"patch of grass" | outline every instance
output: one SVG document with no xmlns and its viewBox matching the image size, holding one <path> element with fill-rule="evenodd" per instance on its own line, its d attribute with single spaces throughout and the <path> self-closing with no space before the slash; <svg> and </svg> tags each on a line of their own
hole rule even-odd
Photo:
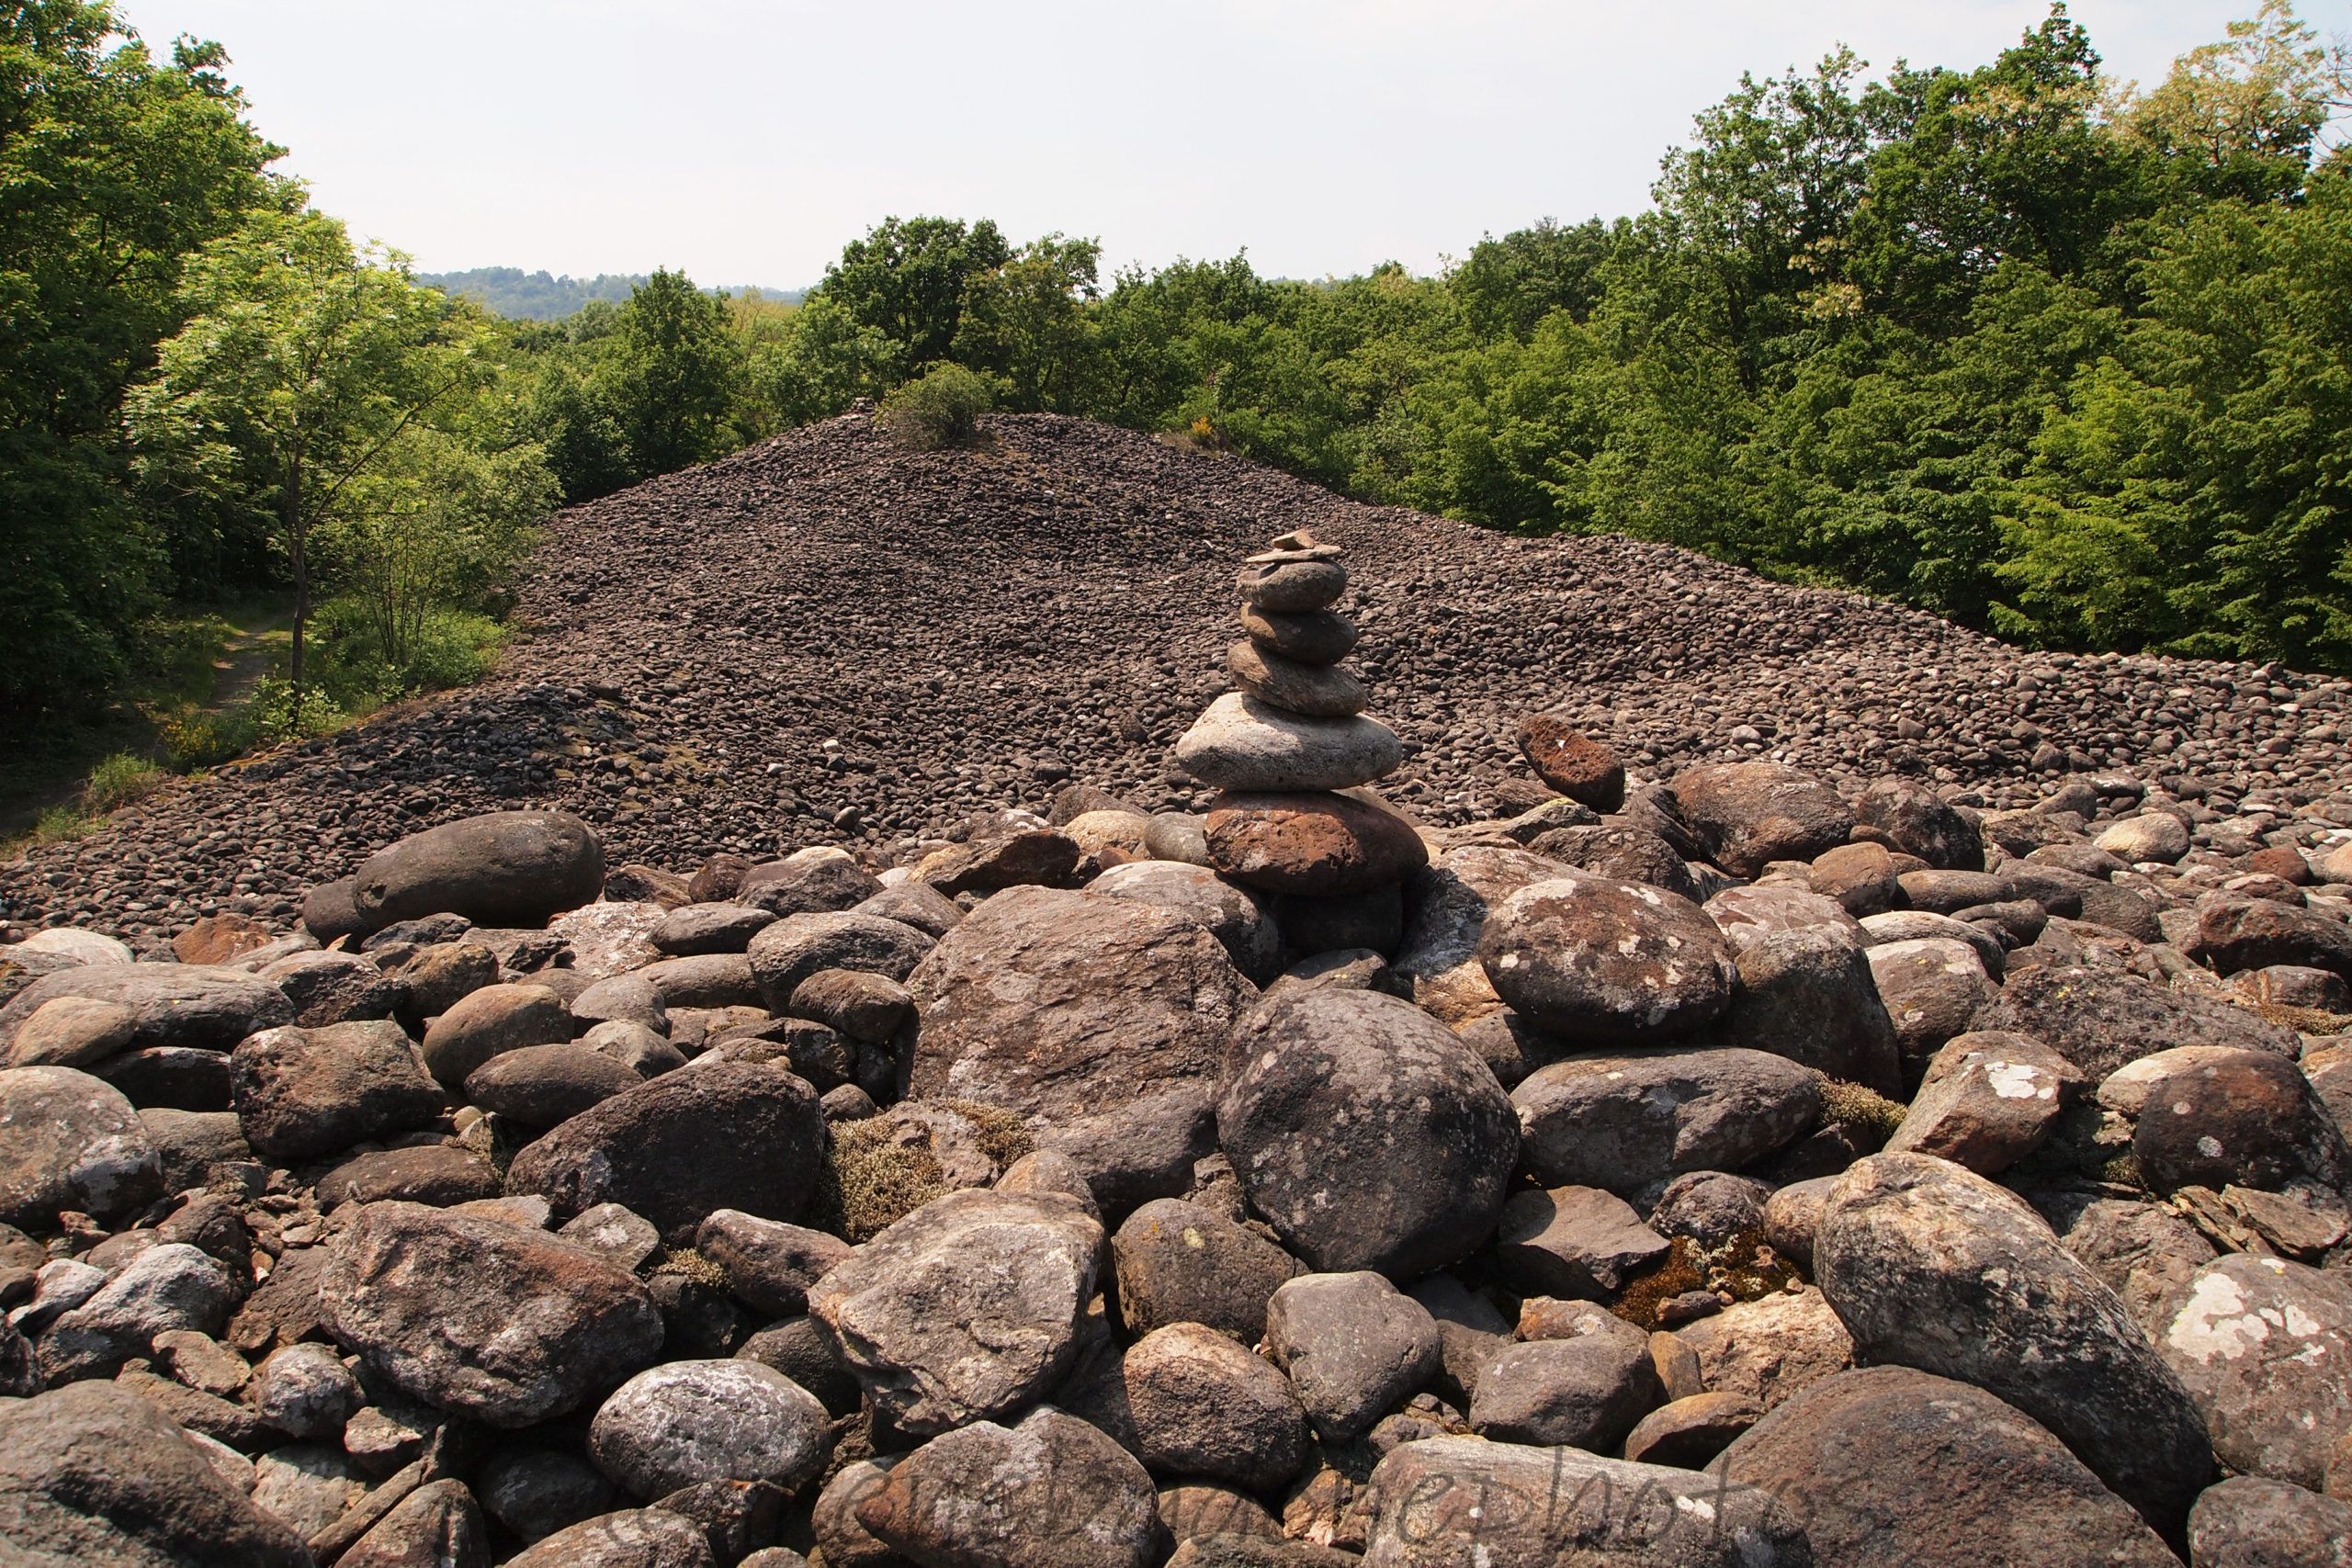
<svg viewBox="0 0 2352 1568">
<path fill-rule="evenodd" d="M 677 1275 L 713 1290 L 723 1292 L 728 1288 L 728 1276 L 720 1266 L 693 1249 L 669 1250 L 651 1273 Z"/>
<path fill-rule="evenodd" d="M 2238 995 L 2231 998 L 2240 1006 L 2272 1022 L 2306 1035 L 2333 1036 L 2352 1030 L 2352 1015 L 2338 1014 L 2321 1009 L 2290 1006 Z"/>
<path fill-rule="evenodd" d="M 92 771 L 83 794 L 88 808 L 95 813 L 107 813 L 146 797 L 163 784 L 167 774 L 151 759 L 129 752 L 118 752 L 101 761 Z"/>
<path fill-rule="evenodd" d="M 1857 1134 L 1857 1141 L 1873 1150 L 1883 1145 L 1903 1121 L 1908 1108 L 1861 1085 L 1824 1076 L 1821 1082 L 1822 1118 L 1824 1124 L 1843 1124 Z"/>
<path fill-rule="evenodd" d="M 1018 1116 L 1003 1108 L 962 1100 L 951 1100 L 940 1102 L 977 1126 L 980 1148 L 994 1162 L 1000 1173 L 1035 1149 L 1035 1139 Z"/>
<path fill-rule="evenodd" d="M 2147 1185 L 2133 1154 L 2126 1153 L 2104 1163 L 2098 1171 L 2098 1179 L 2111 1184 L 2146 1190 Z"/>
</svg>

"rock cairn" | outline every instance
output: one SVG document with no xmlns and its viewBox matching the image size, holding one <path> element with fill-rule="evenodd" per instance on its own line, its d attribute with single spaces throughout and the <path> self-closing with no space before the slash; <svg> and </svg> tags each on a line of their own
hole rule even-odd
<svg viewBox="0 0 2352 1568">
<path fill-rule="evenodd" d="M 1428 860 L 1415 826 L 1364 788 L 1396 771 L 1403 760 L 1403 745 L 1389 727 L 1363 714 L 1369 696 L 1364 682 L 1342 666 L 1359 641 L 1356 625 L 1335 608 L 1350 585 L 1340 549 L 1299 529 L 1246 560 L 1238 577 L 1244 637 L 1228 648 L 1225 665 L 1238 688 L 1216 699 L 1175 746 L 1177 764 L 1218 793 L 1208 804 L 1204 826 L 1206 863 L 1232 883 L 1278 900 L 1274 913 L 1294 957 L 1350 949 L 1392 950 L 1402 932 L 1404 880 Z"/>
</svg>

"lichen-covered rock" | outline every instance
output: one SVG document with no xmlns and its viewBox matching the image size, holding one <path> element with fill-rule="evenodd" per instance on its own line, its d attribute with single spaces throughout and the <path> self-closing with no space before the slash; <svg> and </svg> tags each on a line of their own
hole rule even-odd
<svg viewBox="0 0 2352 1568">
<path fill-rule="evenodd" d="M 404 1031 L 390 1021 L 342 1022 L 312 1030 L 289 1025 L 248 1036 L 229 1056 L 232 1096 L 244 1138 L 253 1150 L 281 1165 L 296 1165 L 338 1152 L 360 1142 L 429 1125 L 444 1110 L 446 1098 Z"/>
<path fill-rule="evenodd" d="M 1596 1045 L 1654 1043 L 1690 1034 L 1723 1015 L 1737 978 L 1730 949 L 1713 922 L 1690 902 L 1659 889 L 1578 872 L 1515 891 L 1490 912 L 1479 940 L 1479 959 L 1498 996 L 1538 1031 Z"/>
<path fill-rule="evenodd" d="M 1868 1156 L 1848 1170 L 1826 1202 L 1815 1237 L 1815 1264 L 1821 1289 L 1868 1361 L 1910 1366 L 1982 1386 L 2039 1420 L 2160 1530 L 2178 1529 L 2188 1499 L 2212 1474 L 2213 1452 L 2197 1405 L 2115 1295 L 2059 1244 L 2039 1215 L 2007 1190 L 1953 1163 L 1926 1155 L 1896 1153 Z"/>
<path fill-rule="evenodd" d="M 1015 1412 L 1047 1390 L 1069 1363 L 1080 1318 L 1093 1294 L 1102 1228 L 1076 1201 L 1051 1194 L 1005 1194 L 970 1189 L 936 1199 L 885 1230 L 817 1280 L 808 1292 L 808 1312 L 827 1325 L 876 1410 L 902 1432 L 924 1435 Z"/>
<path fill-rule="evenodd" d="M 163 1195 L 163 1172 L 158 1150 L 130 1101 L 110 1085 L 88 1074 L 69 1067 L 36 1066 L 0 1070 L 0 1223 L 27 1227 L 53 1226 L 60 1213 L 73 1211 L 111 1218 Z"/>
<path fill-rule="evenodd" d="M 631 1274 L 565 1242 L 508 1224 L 399 1201 L 368 1204 L 334 1242 L 317 1292 L 328 1325 L 337 1341 L 364 1358 L 374 1373 L 413 1398 L 503 1429 L 526 1427 L 566 1413 L 653 1360 L 662 1346 L 663 1323 L 651 1297 Z"/>
<path fill-rule="evenodd" d="M 2233 1470 L 2317 1490 L 2324 1485 L 2331 1452 L 2352 1429 L 2352 1287 L 2342 1276 L 2278 1258 L 2233 1254 L 2206 1264 L 2173 1292 L 2154 1338 L 2157 1348 L 2196 1401 L 2221 1461 Z"/>
<path fill-rule="evenodd" d="M 873 1537 L 916 1561 L 973 1568 L 1146 1568 L 1165 1551 L 1155 1492 L 1142 1464 L 1094 1427 L 1052 1407 L 1041 1407 L 1010 1428 L 983 1420 L 934 1438 L 900 1461 L 854 1506 L 856 1519 Z"/>
<path fill-rule="evenodd" d="M 1521 1126 L 1521 1154 L 1523 1169 L 1546 1186 L 1591 1185 L 1625 1196 L 1665 1178 L 1696 1170 L 1733 1170 L 1788 1145 L 1811 1128 L 1820 1117 L 1820 1078 L 1782 1056 L 1744 1049 L 1668 1049 L 1572 1057 L 1537 1069 L 1510 1096 Z"/>
<path fill-rule="evenodd" d="M 589 1428 L 589 1449 L 600 1469 L 624 1490 L 640 1498 L 656 1498 L 698 1483 L 713 1481 L 761 1482 L 793 1492 L 823 1467 L 831 1444 L 824 1407 L 814 1396 L 782 1374 L 755 1361 L 739 1359 L 673 1360 L 638 1373 L 603 1402 Z"/>
<path fill-rule="evenodd" d="M 1251 1204 L 1309 1266 L 1328 1271 L 1374 1269 L 1404 1280 L 1455 1261 L 1483 1243 L 1503 1201 L 1520 1141 L 1509 1101 L 1487 1067 L 1457 1037 L 1408 1002 L 1369 990 L 1305 989 L 1269 998 L 1233 1032 L 1230 1074 L 1217 1102 L 1218 1140 Z"/>
</svg>

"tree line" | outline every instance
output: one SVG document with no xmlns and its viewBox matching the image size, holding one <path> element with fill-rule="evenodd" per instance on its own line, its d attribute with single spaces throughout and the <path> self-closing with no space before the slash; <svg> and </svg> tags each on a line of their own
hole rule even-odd
<svg viewBox="0 0 2352 1568">
<path fill-rule="evenodd" d="M 667 270 L 556 321 L 507 321 L 420 282 L 399 254 L 356 243 L 281 175 L 212 45 L 181 41 L 164 59 L 129 36 L 108 0 L 31 0 L 0 20 L 0 499 L 12 521 L 0 548 L 0 712 L 15 721 L 74 713 L 127 679 L 172 607 L 268 584 L 290 590 L 300 612 L 289 688 L 346 705 L 462 678 L 493 638 L 502 582 L 543 514 L 944 374 L 984 386 L 998 407 L 1081 414 L 1254 457 L 1354 494 L 1524 531 L 1617 531 L 1686 546 L 1781 577 L 1862 589 L 2034 643 L 2245 657 L 2352 671 L 2352 161 L 2327 136 L 2346 98 L 2345 59 L 2275 0 L 2143 92 L 2116 84 L 2064 6 L 1987 65 L 1868 71 L 1851 53 L 1737 86 L 1664 160 L 1650 211 L 1487 236 L 1433 276 L 1389 265 L 1356 278 L 1269 280 L 1242 255 L 1102 274 L 1100 243 L 1055 233 L 1016 244 L 989 220 L 891 219 L 849 244 L 803 300 L 707 293 Z"/>
</svg>

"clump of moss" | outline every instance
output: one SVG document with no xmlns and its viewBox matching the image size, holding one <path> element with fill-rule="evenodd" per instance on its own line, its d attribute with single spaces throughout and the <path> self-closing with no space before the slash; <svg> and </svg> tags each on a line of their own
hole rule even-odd
<svg viewBox="0 0 2352 1568">
<path fill-rule="evenodd" d="M 1755 1301 L 1782 1290 L 1800 1277 L 1794 1266 L 1780 1257 L 1770 1246 L 1761 1225 L 1744 1228 L 1711 1252 L 1708 1288 L 1730 1293 L 1736 1302 Z"/>
<path fill-rule="evenodd" d="M 2128 1152 L 2108 1161 L 2099 1168 L 2098 1174 L 2100 1180 L 2117 1185 L 2145 1190 L 2146 1184 L 2133 1154 Z"/>
<path fill-rule="evenodd" d="M 1883 1146 L 1905 1118 L 1907 1107 L 1860 1084 L 1824 1076 L 1821 1080 L 1822 1114 L 1825 1124 L 1842 1124 L 1854 1134 L 1858 1144 L 1873 1150 Z"/>
<path fill-rule="evenodd" d="M 1035 1150 L 1035 1140 L 1021 1118 L 1003 1108 L 963 1100 L 950 1100 L 940 1103 L 975 1124 L 980 1147 L 1001 1172 Z"/>
<path fill-rule="evenodd" d="M 727 1273 L 718 1264 L 691 1249 L 677 1249 L 667 1252 L 660 1264 L 653 1269 L 652 1273 L 678 1275 L 716 1291 L 726 1291 L 728 1284 Z"/>
<path fill-rule="evenodd" d="M 1654 1329 L 1659 1326 L 1659 1312 L 1666 1302 L 1688 1292 L 1706 1289 L 1705 1261 L 1696 1243 L 1690 1236 L 1673 1236 L 1665 1258 L 1650 1271 L 1626 1285 L 1611 1310 L 1640 1328 Z"/>
<path fill-rule="evenodd" d="M 2321 1009 L 2290 1006 L 2241 996 L 2233 998 L 2240 1005 L 2265 1020 L 2305 1035 L 2334 1036 L 2352 1029 L 2352 1015 L 2339 1014 Z"/>
<path fill-rule="evenodd" d="M 878 1119 L 837 1125 L 811 1205 L 812 1219 L 854 1244 L 863 1244 L 898 1220 L 948 1190 L 941 1167 L 925 1144 L 899 1141 L 896 1124 Z"/>
</svg>

